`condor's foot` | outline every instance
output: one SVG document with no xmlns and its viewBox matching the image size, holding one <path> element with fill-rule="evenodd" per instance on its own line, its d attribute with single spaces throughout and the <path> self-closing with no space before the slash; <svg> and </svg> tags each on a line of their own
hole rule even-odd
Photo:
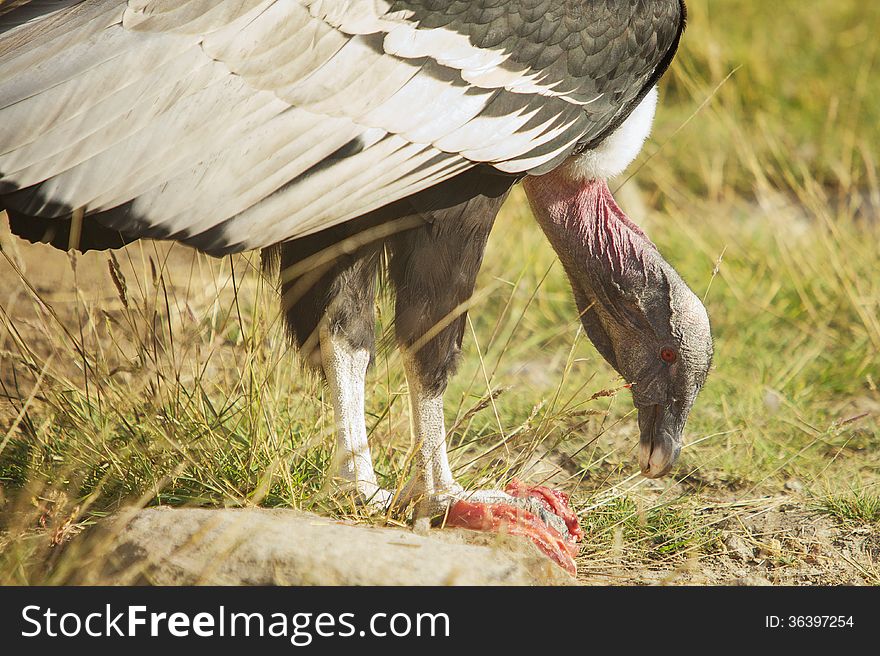
<svg viewBox="0 0 880 656">
<path fill-rule="evenodd" d="M 341 482 L 336 486 L 335 495 L 339 497 L 352 500 L 358 506 L 380 513 L 387 513 L 392 506 L 393 493 L 370 481 L 352 481 L 346 480 Z"/>
</svg>

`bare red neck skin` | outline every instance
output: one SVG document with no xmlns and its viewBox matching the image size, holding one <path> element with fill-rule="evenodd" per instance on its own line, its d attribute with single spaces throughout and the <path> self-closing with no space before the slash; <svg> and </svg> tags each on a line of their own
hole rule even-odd
<svg viewBox="0 0 880 656">
<path fill-rule="evenodd" d="M 555 171 L 542 176 L 525 178 L 523 184 L 536 217 L 554 248 L 568 267 L 567 255 L 578 259 L 586 257 L 598 263 L 610 273 L 619 275 L 630 269 L 646 270 L 646 255 L 656 252 L 656 248 L 644 232 L 617 205 L 605 180 L 574 181 L 564 172 Z"/>
</svg>

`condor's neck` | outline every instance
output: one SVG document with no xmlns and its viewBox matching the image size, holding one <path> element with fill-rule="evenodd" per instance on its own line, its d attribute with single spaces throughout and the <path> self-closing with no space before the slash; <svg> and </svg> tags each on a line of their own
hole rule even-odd
<svg viewBox="0 0 880 656">
<path fill-rule="evenodd" d="M 636 279 L 645 277 L 653 259 L 659 257 L 657 249 L 637 224 L 628 218 L 615 201 L 605 180 L 573 180 L 564 170 L 537 177 L 527 177 L 523 184 L 537 220 L 557 253 L 570 276 L 583 274 L 594 284 L 606 285 L 611 282 L 621 287 Z"/>
</svg>

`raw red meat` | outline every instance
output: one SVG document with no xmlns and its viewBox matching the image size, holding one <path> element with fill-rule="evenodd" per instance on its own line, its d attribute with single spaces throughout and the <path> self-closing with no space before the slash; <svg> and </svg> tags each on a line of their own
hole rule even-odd
<svg viewBox="0 0 880 656">
<path fill-rule="evenodd" d="M 566 536 L 547 525 L 535 514 L 522 508 L 504 503 L 485 504 L 459 500 L 451 505 L 445 522 L 447 526 L 525 536 L 532 540 L 540 550 L 572 575 L 577 574 L 574 557 L 577 553 L 577 543 L 583 536 L 577 517 L 570 505 L 569 498 L 565 493 L 542 486 L 529 487 L 514 478 L 505 490 L 510 495 L 519 498 L 534 497 L 548 510 L 564 520 L 568 530 Z"/>
<path fill-rule="evenodd" d="M 570 537 L 576 542 L 583 538 L 583 533 L 576 514 L 571 507 L 569 495 L 561 491 L 542 486 L 529 487 L 517 479 L 513 479 L 504 491 L 512 496 L 520 498 L 529 496 L 539 499 L 547 509 L 563 519 L 567 526 Z"/>
</svg>

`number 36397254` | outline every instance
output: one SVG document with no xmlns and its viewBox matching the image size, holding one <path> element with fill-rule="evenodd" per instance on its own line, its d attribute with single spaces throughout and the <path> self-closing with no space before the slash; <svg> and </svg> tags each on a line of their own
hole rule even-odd
<svg viewBox="0 0 880 656">
<path fill-rule="evenodd" d="M 799 615 L 783 616 L 769 615 L 765 617 L 765 627 L 770 628 L 853 628 L 854 624 L 854 620 L 852 616 L 839 615 Z"/>
</svg>

